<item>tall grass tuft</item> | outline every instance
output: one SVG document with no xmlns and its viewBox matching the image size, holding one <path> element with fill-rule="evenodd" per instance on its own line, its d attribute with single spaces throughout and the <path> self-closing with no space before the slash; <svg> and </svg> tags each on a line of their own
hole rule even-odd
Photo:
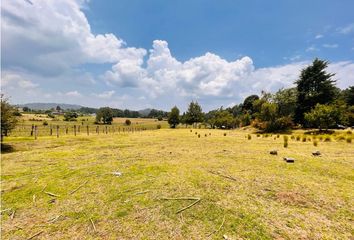
<svg viewBox="0 0 354 240">
<path fill-rule="evenodd" d="M 347 143 L 351 143 L 352 141 L 352 137 L 347 137 L 346 141 Z"/>
<path fill-rule="evenodd" d="M 300 139 L 300 136 L 296 136 L 296 141 L 300 141 L 301 137 Z"/>
<path fill-rule="evenodd" d="M 252 138 L 250 134 L 249 133 L 247 137 L 249 141 L 250 139 L 251 141 L 251 137 Z"/>
<path fill-rule="evenodd" d="M 318 145 L 318 141 L 314 139 L 313 142 L 313 144 L 316 148 Z"/>
<path fill-rule="evenodd" d="M 302 142 L 306 142 L 307 140 L 307 138 L 306 137 L 302 137 Z"/>
<path fill-rule="evenodd" d="M 228 134 L 225 133 L 222 135 L 226 136 Z"/>
<path fill-rule="evenodd" d="M 288 146 L 288 136 L 284 136 L 283 140 L 284 138 L 284 145 L 283 143 L 284 148 L 287 148 Z"/>
<path fill-rule="evenodd" d="M 326 136 L 324 140 L 326 142 L 331 142 L 331 137 L 330 136 Z"/>
</svg>

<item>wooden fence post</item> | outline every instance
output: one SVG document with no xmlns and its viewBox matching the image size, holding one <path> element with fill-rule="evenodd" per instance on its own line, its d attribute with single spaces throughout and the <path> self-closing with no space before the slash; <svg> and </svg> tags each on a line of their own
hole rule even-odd
<svg viewBox="0 0 354 240">
<path fill-rule="evenodd" d="M 50 136 L 52 136 L 53 130 L 52 129 L 52 125 L 50 125 Z"/>
<path fill-rule="evenodd" d="M 106 135 L 108 133 L 107 130 L 107 126 L 105 126 Z"/>
<path fill-rule="evenodd" d="M 30 135 L 33 136 L 34 130 L 34 125 L 33 123 L 31 127 L 31 131 Z"/>
<path fill-rule="evenodd" d="M 87 134 L 89 137 L 89 126 L 87 124 Z"/>
<path fill-rule="evenodd" d="M 76 125 L 74 125 L 74 136 L 76 136 Z"/>
<path fill-rule="evenodd" d="M 56 134 L 57 132 L 57 138 L 59 138 L 59 125 L 57 125 Z"/>
<path fill-rule="evenodd" d="M 37 138 L 37 126 L 34 126 L 34 137 L 36 141 Z"/>
</svg>

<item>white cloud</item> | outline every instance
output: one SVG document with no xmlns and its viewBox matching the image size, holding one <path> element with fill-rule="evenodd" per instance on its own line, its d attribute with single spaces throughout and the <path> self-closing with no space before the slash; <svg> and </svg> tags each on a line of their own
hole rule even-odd
<svg viewBox="0 0 354 240">
<path fill-rule="evenodd" d="M 6 67 L 15 65 L 17 67 L 42 75 L 58 75 L 75 67 L 87 63 L 115 63 L 122 60 L 139 58 L 146 54 L 146 50 L 137 48 L 126 48 L 123 40 L 110 33 L 93 35 L 89 24 L 84 14 L 80 9 L 84 3 L 83 1 L 65 0 L 58 1 L 54 0 L 38 1 L 33 1 L 33 5 L 22 0 L 2 1 L 2 22 L 1 26 L 2 34 L 2 43 L 3 65 Z"/>
<path fill-rule="evenodd" d="M 354 32 L 354 23 L 351 23 L 344 27 L 338 28 L 337 31 L 342 34 L 348 34 Z"/>
<path fill-rule="evenodd" d="M 101 93 L 97 94 L 94 93 L 93 95 L 99 98 L 104 99 L 108 99 L 112 97 L 114 95 L 115 91 L 113 90 L 109 91 L 105 91 Z"/>
<path fill-rule="evenodd" d="M 311 46 L 306 49 L 306 53 L 307 52 L 319 51 L 318 47 L 317 49 L 314 45 Z"/>
<path fill-rule="evenodd" d="M 75 90 L 76 91 L 70 91 L 65 93 L 66 96 L 73 97 L 81 97 L 82 96 L 79 92 Z"/>
<path fill-rule="evenodd" d="M 9 88 L 19 88 L 28 90 L 36 88 L 39 85 L 31 81 L 16 73 L 10 72 L 4 71 L 6 72 L 2 72 L 1 85 L 2 87 Z"/>
<path fill-rule="evenodd" d="M 315 36 L 315 39 L 320 39 L 324 37 L 322 34 L 319 34 Z"/>
<path fill-rule="evenodd" d="M 323 44 L 322 46 L 325 48 L 338 48 L 339 45 L 337 44 Z"/>
</svg>

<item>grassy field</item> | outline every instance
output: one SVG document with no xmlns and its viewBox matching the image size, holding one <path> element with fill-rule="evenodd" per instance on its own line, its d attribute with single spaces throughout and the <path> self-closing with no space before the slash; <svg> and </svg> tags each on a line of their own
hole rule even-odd
<svg viewBox="0 0 354 240">
<path fill-rule="evenodd" d="M 302 132 L 294 132 L 299 139 L 289 137 L 288 148 L 283 148 L 283 136 L 270 136 L 252 134 L 251 130 L 222 131 L 218 130 L 162 129 L 132 133 L 84 136 L 42 137 L 36 141 L 23 137 L 9 137 L 5 141 L 13 146 L 14 151 L 2 155 L 1 169 L 2 197 L 2 239 L 26 239 L 34 236 L 38 239 L 220 239 L 224 238 L 231 239 L 353 239 L 354 199 L 354 144 L 346 142 L 345 132 L 342 138 L 318 139 L 318 147 L 313 146 L 313 139 L 309 137 L 302 141 Z M 281 159 L 286 156 L 296 158 L 295 163 L 286 163 Z M 322 153 L 321 157 L 311 156 L 315 149 Z M 269 150 L 278 149 L 278 155 L 270 155 Z"/>
</svg>

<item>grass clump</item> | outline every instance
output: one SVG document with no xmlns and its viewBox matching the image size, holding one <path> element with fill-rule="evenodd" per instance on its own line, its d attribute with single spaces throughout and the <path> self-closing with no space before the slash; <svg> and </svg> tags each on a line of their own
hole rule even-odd
<svg viewBox="0 0 354 240">
<path fill-rule="evenodd" d="M 331 137 L 330 136 L 326 136 L 324 140 L 326 142 L 331 142 Z"/>
<path fill-rule="evenodd" d="M 288 136 L 284 136 L 283 139 L 284 139 L 284 143 L 283 144 L 284 148 L 287 148 L 288 146 Z"/>
<path fill-rule="evenodd" d="M 306 142 L 307 140 L 307 138 L 306 137 L 302 137 L 302 142 Z"/>
<path fill-rule="evenodd" d="M 249 133 L 247 137 L 249 141 L 250 139 L 251 141 L 251 137 L 252 138 L 250 134 Z"/>
<path fill-rule="evenodd" d="M 314 139 L 313 144 L 315 147 L 318 146 L 318 142 L 319 141 L 315 140 Z"/>
<path fill-rule="evenodd" d="M 225 133 L 222 135 L 226 136 L 228 134 Z"/>
<path fill-rule="evenodd" d="M 296 136 L 296 141 L 300 141 L 301 137 L 300 136 Z"/>
<path fill-rule="evenodd" d="M 351 137 L 347 137 L 346 140 L 347 143 L 351 143 L 352 142 L 352 138 Z"/>
</svg>

